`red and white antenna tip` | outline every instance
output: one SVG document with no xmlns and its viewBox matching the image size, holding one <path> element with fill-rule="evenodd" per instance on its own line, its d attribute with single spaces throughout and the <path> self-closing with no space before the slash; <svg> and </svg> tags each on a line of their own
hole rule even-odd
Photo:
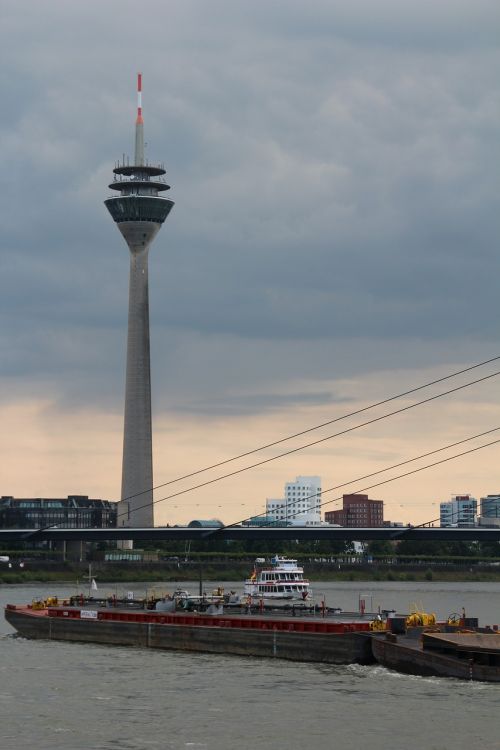
<svg viewBox="0 0 500 750">
<path fill-rule="evenodd" d="M 142 73 L 138 73 L 137 76 L 137 118 L 136 123 L 141 124 L 143 123 L 142 110 Z"/>
</svg>

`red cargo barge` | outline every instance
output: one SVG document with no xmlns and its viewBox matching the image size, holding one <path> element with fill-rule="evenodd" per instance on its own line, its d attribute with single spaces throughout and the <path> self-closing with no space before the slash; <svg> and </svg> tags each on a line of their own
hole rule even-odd
<svg viewBox="0 0 500 750">
<path fill-rule="evenodd" d="M 217 614 L 173 612 L 96 607 L 90 605 L 68 606 L 64 604 L 37 609 L 30 606 L 6 605 L 5 618 L 22 636 L 29 638 L 86 642 L 115 645 L 279 658 L 297 661 L 319 662 L 336 664 L 373 663 L 369 622 L 360 620 L 347 622 L 320 617 L 229 614 Z"/>
</svg>

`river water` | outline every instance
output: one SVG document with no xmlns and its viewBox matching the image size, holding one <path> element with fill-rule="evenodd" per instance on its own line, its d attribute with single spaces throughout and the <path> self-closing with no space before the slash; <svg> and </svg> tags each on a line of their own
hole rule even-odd
<svg viewBox="0 0 500 750">
<path fill-rule="evenodd" d="M 328 666 L 261 659 L 55 642 L 31 641 L 13 636 L 11 627 L 2 618 L 0 625 L 0 750 L 18 750 L 34 746 L 42 750 L 206 750 L 309 750 L 337 748 L 341 750 L 405 750 L 416 747 L 428 750 L 500 750 L 500 685 L 463 682 L 451 679 L 404 676 L 377 666 Z M 361 597 L 369 605 L 406 612 L 414 602 L 442 617 L 465 608 L 468 615 L 479 617 L 481 624 L 500 624 L 500 583 L 423 583 L 378 582 L 366 584 L 324 583 L 316 585 L 315 594 L 324 594 L 328 605 L 355 610 Z M 75 587 L 38 585 L 0 586 L 0 605 L 29 602 L 36 596 L 57 595 L 63 597 L 76 592 Z M 120 585 L 118 593 L 129 590 L 142 597 L 145 584 Z M 100 584 L 100 593 L 116 592 L 115 585 Z M 226 591 L 239 585 L 225 583 Z"/>
</svg>

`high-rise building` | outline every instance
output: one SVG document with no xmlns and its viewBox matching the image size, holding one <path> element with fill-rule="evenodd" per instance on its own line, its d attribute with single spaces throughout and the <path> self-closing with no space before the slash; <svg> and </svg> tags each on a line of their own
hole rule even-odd
<svg viewBox="0 0 500 750">
<path fill-rule="evenodd" d="M 352 528 L 368 528 L 381 527 L 384 525 L 383 510 L 383 501 L 369 499 L 368 495 L 359 493 L 343 494 L 343 505 L 342 509 L 325 512 L 325 520 L 326 522 Z"/>
<path fill-rule="evenodd" d="M 169 189 L 163 176 L 166 173 L 163 164 L 153 165 L 145 159 L 142 108 L 142 77 L 139 73 L 137 91 L 138 103 L 135 130 L 135 157 L 132 165 L 125 157 L 115 165 L 113 182 L 108 186 L 121 195 L 105 200 L 106 206 L 126 241 L 130 251 L 130 273 L 126 381 L 121 498 L 118 515 L 118 526 L 150 527 L 154 525 L 153 504 L 153 490 L 150 356 L 149 308 L 148 287 L 148 255 L 151 244 L 175 203 L 158 194 Z"/>
<path fill-rule="evenodd" d="M 469 494 L 454 495 L 450 501 L 440 503 L 440 526 L 443 527 L 455 526 L 460 527 L 475 527 L 477 519 L 477 500 Z"/>
<path fill-rule="evenodd" d="M 321 478 L 317 476 L 298 476 L 294 482 L 286 482 L 284 490 L 285 498 L 275 499 L 266 499 L 266 516 L 273 522 L 296 525 L 321 525 Z"/>
</svg>

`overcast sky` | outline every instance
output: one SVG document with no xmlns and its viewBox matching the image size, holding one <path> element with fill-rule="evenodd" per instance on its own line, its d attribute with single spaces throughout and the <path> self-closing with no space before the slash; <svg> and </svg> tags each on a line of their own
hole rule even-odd
<svg viewBox="0 0 500 750">
<path fill-rule="evenodd" d="M 0 350 L 1 494 L 51 496 L 77 492 L 116 499 L 119 493 L 128 287 L 128 249 L 104 207 L 114 161 L 133 151 L 136 71 L 143 71 L 143 102 L 148 159 L 165 163 L 175 206 L 152 248 L 150 263 L 155 479 L 160 484 L 197 468 L 500 353 L 498 303 L 500 198 L 498 137 L 500 118 L 498 30 L 500 9 L 494 0 L 307 0 L 228 0 L 66 1 L 3 0 L 0 21 L 2 107 L 0 111 L 1 199 Z M 487 385 L 346 440 L 336 441 L 162 506 L 158 521 L 220 515 L 228 521 L 261 509 L 266 496 L 278 497 L 284 483 L 299 474 L 321 474 L 325 488 L 499 424 L 498 386 Z M 500 492 L 496 447 L 469 459 L 374 492 L 405 520 L 427 520 L 435 503 L 456 491 Z"/>
</svg>

